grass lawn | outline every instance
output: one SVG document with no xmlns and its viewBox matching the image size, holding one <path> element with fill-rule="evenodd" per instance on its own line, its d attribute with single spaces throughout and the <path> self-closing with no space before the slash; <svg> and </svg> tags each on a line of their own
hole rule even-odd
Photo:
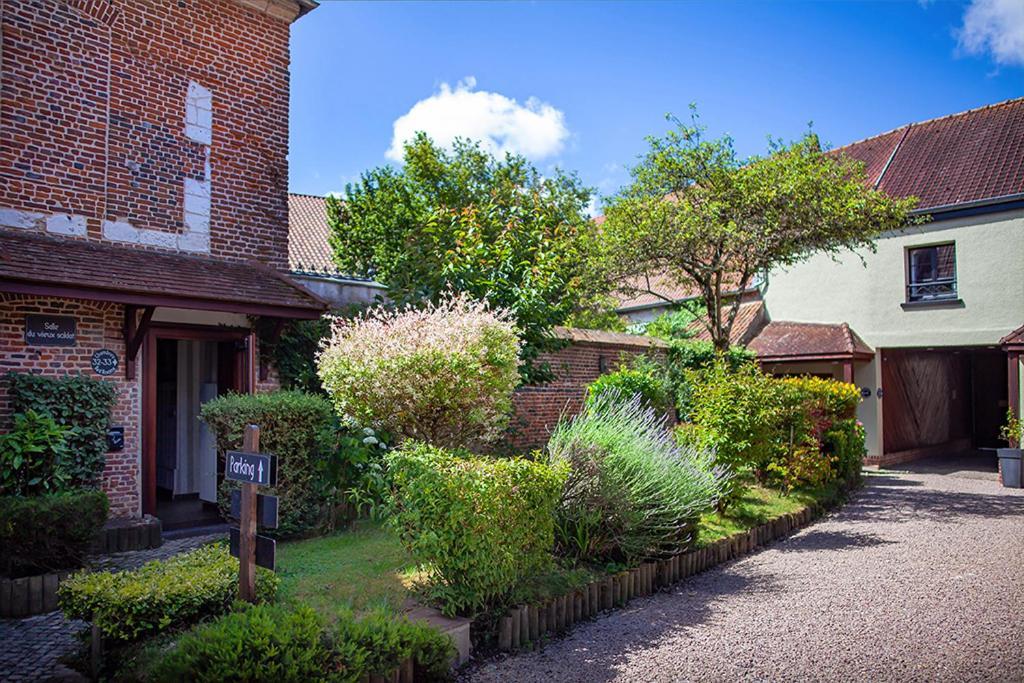
<svg viewBox="0 0 1024 683">
<path fill-rule="evenodd" d="M 347 606 L 358 612 L 380 606 L 397 610 L 408 595 L 413 582 L 417 577 L 414 564 L 401 545 L 396 535 L 378 523 L 360 520 L 352 530 L 342 531 L 329 536 L 279 544 L 277 561 L 278 573 L 281 579 L 279 599 L 289 603 L 301 603 L 309 605 L 328 618 L 336 614 L 339 608 Z"/>
<path fill-rule="evenodd" d="M 838 498 L 840 491 L 838 484 L 826 486 L 797 489 L 786 495 L 777 490 L 763 487 L 752 483 L 747 486 L 741 498 L 723 513 L 713 512 L 705 514 L 700 521 L 697 546 L 701 547 L 738 532 L 743 532 L 775 517 L 794 512 L 813 503 L 828 504 Z"/>
</svg>

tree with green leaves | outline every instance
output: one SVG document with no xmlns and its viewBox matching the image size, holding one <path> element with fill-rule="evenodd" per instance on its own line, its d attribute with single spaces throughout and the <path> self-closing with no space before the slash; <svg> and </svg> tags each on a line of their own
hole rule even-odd
<svg viewBox="0 0 1024 683">
<path fill-rule="evenodd" d="M 836 254 L 845 249 L 874 248 L 874 239 L 883 232 L 906 226 L 916 199 L 891 197 L 871 187 L 861 162 L 823 150 L 814 133 L 788 145 L 772 140 L 768 156 L 740 159 L 729 136 L 707 139 L 693 107 L 690 124 L 670 116 L 676 127 L 662 137 L 648 137 L 649 150 L 631 171 L 632 182 L 608 201 L 595 259 L 608 286 L 658 295 L 647 282 L 667 282 L 687 286 L 698 292 L 707 313 L 701 318 L 718 350 L 726 351 L 741 299 L 736 293 L 746 291 L 773 268 L 791 266 L 819 252 Z"/>
<path fill-rule="evenodd" d="M 334 259 L 341 270 L 355 276 L 371 277 L 388 286 L 388 297 L 398 305 L 436 303 L 449 291 L 464 292 L 495 307 L 511 310 L 522 335 L 523 380 L 540 382 L 550 377 L 550 368 L 534 362 L 540 352 L 557 348 L 560 342 L 550 332 L 583 305 L 586 283 L 580 246 L 593 225 L 586 211 L 593 191 L 583 186 L 576 175 L 558 171 L 544 176 L 522 156 L 510 154 L 498 159 L 473 141 L 459 140 L 447 151 L 421 133 L 405 145 L 403 167 L 379 167 L 364 173 L 358 183 L 347 186 L 344 200 L 329 198 L 327 205 Z"/>
</svg>

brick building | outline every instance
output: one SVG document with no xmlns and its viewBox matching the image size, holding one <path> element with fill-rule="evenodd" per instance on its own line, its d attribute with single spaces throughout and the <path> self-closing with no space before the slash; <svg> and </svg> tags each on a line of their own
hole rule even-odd
<svg viewBox="0 0 1024 683">
<path fill-rule="evenodd" d="M 288 172 L 289 34 L 291 22 L 316 6 L 311 0 L 3 0 L 0 53 L 0 372 L 82 373 L 114 382 L 119 392 L 111 424 L 124 428 L 124 450 L 108 452 L 103 481 L 114 516 L 137 516 L 144 512 L 185 520 L 202 516 L 203 502 L 214 500 L 218 476 L 212 437 L 195 418 L 200 403 L 228 390 L 253 391 L 274 387 L 274 374 L 259 361 L 255 323 L 319 317 L 326 304 L 288 278 Z M 0 384 L 0 425 L 9 417 L 9 400 Z"/>
</svg>

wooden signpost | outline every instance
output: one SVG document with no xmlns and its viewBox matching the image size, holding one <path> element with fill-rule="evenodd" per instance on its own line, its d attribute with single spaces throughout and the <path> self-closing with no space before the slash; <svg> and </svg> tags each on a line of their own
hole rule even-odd
<svg viewBox="0 0 1024 683">
<path fill-rule="evenodd" d="M 255 601 L 255 568 L 257 564 L 273 570 L 275 566 L 276 542 L 272 539 L 257 535 L 257 525 L 260 521 L 265 528 L 277 528 L 277 497 L 258 494 L 257 486 L 273 486 L 276 482 L 276 465 L 274 456 L 259 453 L 259 428 L 255 425 L 248 425 L 245 430 L 242 451 L 228 451 L 225 455 L 225 479 L 241 482 L 241 488 L 237 504 L 238 528 L 231 530 L 231 553 L 239 558 L 239 599 L 251 602 Z M 232 501 L 232 514 L 236 511 L 234 495 Z"/>
</svg>

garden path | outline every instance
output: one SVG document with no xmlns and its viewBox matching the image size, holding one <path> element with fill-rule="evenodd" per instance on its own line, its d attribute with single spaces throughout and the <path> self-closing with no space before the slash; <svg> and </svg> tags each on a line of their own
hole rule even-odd
<svg viewBox="0 0 1024 683">
<path fill-rule="evenodd" d="M 1024 578 L 1020 572 L 1024 555 L 1024 490 L 1002 489 L 992 476 L 969 471 L 916 467 L 914 471 L 869 473 L 864 486 L 844 508 L 771 547 L 684 581 L 671 592 L 637 600 L 624 609 L 577 627 L 571 634 L 534 652 L 479 663 L 459 676 L 470 681 L 870 681 L 1024 681 Z"/>
<path fill-rule="evenodd" d="M 60 664 L 59 660 L 80 646 L 76 635 L 87 628 L 87 623 L 65 619 L 60 610 L 48 613 L 21 619 L 0 619 L 0 682 L 15 681 L 81 680 L 80 676 L 75 675 Z M 95 568 L 117 570 L 134 569 L 151 560 L 167 558 L 224 536 L 224 533 L 165 541 L 159 548 L 118 553 L 91 558 L 90 563 Z"/>
</svg>

